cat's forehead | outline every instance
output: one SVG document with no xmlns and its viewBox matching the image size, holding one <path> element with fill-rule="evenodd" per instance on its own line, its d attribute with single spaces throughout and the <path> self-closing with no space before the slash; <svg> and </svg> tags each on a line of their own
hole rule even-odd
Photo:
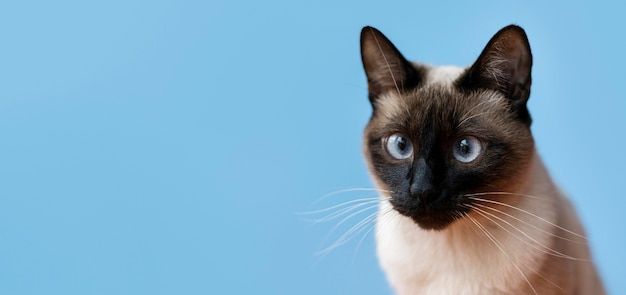
<svg viewBox="0 0 626 295">
<path fill-rule="evenodd" d="M 421 120 L 433 120 L 452 125 L 467 122 L 474 117 L 476 120 L 487 119 L 494 121 L 501 121 L 508 112 L 507 102 L 503 95 L 491 90 L 462 90 L 456 81 L 464 73 L 465 69 L 453 66 L 435 67 L 420 65 L 425 70 L 421 86 L 411 91 L 399 93 L 393 91 L 385 94 L 377 99 L 375 109 L 376 115 L 383 125 L 395 125 L 401 122 L 414 122 L 410 125 L 421 125 Z"/>
<path fill-rule="evenodd" d="M 408 112 L 414 115 L 418 112 L 439 107 L 443 109 L 450 108 L 450 106 L 463 101 L 461 97 L 462 93 L 455 91 L 455 82 L 463 73 L 466 69 L 454 66 L 443 66 L 435 67 L 414 62 L 412 65 L 422 73 L 420 87 L 414 90 L 400 93 L 392 91 L 382 95 L 376 102 L 376 110 L 385 117 L 390 118 L 396 118 Z"/>
</svg>

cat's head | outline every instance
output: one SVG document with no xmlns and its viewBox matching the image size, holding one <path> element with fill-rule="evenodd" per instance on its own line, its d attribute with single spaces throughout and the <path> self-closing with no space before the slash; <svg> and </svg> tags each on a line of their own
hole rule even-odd
<svg viewBox="0 0 626 295">
<path fill-rule="evenodd" d="M 532 57 L 526 34 L 522 28 L 512 25 L 501 29 L 488 43 L 476 61 L 468 68 L 436 67 L 408 62 L 390 41 L 379 31 L 371 27 L 364 27 L 361 33 L 361 54 L 368 82 L 369 98 L 373 108 L 373 113 L 364 133 L 364 153 L 372 176 L 379 187 L 389 191 L 390 202 L 396 211 L 411 218 L 422 228 L 441 230 L 451 224 L 464 213 L 471 201 L 466 194 L 499 191 L 510 191 L 523 184 L 524 174 L 535 149 L 530 130 L 531 119 L 526 104 L 530 94 Z"/>
</svg>

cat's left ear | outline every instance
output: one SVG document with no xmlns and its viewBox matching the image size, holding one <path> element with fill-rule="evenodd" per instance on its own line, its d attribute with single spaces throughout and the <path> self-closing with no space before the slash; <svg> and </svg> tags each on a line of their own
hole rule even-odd
<svg viewBox="0 0 626 295">
<path fill-rule="evenodd" d="M 498 91 L 505 95 L 510 101 L 511 110 L 518 115 L 521 120 L 530 125 L 531 119 L 526 104 L 530 94 L 531 82 L 531 78 L 532 56 L 529 42 L 524 30 L 520 27 L 515 25 L 509 25 L 496 33 L 488 43 L 477 60 L 459 80 L 461 87 L 468 88 L 485 88 Z"/>
</svg>

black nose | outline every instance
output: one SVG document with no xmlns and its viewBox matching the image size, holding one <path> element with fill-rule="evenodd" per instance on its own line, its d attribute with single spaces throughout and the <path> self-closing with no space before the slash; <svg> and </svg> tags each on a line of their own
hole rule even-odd
<svg viewBox="0 0 626 295">
<path fill-rule="evenodd" d="M 414 171 L 412 176 L 410 190 L 411 196 L 418 199 L 421 203 L 426 204 L 431 201 L 436 197 L 435 191 L 433 185 L 433 175 L 432 170 L 423 158 L 419 158 L 416 162 L 414 167 Z"/>
<path fill-rule="evenodd" d="M 432 187 L 428 186 L 420 186 L 412 185 L 411 188 L 411 196 L 418 199 L 422 205 L 425 205 L 434 200 L 437 196 L 436 192 Z"/>
</svg>

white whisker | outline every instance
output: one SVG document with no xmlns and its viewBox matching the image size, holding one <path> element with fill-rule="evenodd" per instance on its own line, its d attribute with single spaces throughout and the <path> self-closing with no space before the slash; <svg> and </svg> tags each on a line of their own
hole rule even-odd
<svg viewBox="0 0 626 295">
<path fill-rule="evenodd" d="M 579 259 L 562 253 L 551 248 L 546 246 L 530 236 L 509 222 L 495 215 L 477 207 L 471 205 L 467 205 L 477 213 L 493 223 L 520 241 L 536 250 L 551 256 L 578 261 L 588 261 L 590 260 Z M 503 226 L 499 223 L 489 217 L 490 216 L 497 219 L 503 222 L 520 233 L 533 242 L 542 248 L 539 248 L 531 243 L 515 234 Z"/>
<path fill-rule="evenodd" d="M 465 194 L 465 196 L 476 196 L 495 195 L 508 195 L 524 197 L 540 200 L 543 200 L 543 198 L 536 196 L 525 194 L 516 193 L 508 192 L 482 192 L 480 193 L 475 193 Z"/>
<path fill-rule="evenodd" d="M 331 192 L 321 197 L 312 203 L 311 206 L 313 206 L 320 202 L 329 198 L 333 196 L 345 193 L 354 192 L 370 192 L 387 193 L 391 193 L 391 191 L 387 190 L 383 190 L 375 188 L 347 188 Z"/>
<path fill-rule="evenodd" d="M 326 248 L 318 252 L 317 254 L 322 256 L 327 254 L 334 249 L 346 243 L 351 240 L 354 236 L 363 231 L 364 226 L 376 218 L 377 212 L 374 212 L 366 217 L 355 225 L 350 228 L 347 232 L 342 235 L 332 244 Z M 331 233 L 342 223 L 354 215 L 358 214 L 370 209 L 377 207 L 377 206 L 371 206 L 353 214 L 344 219 L 331 230 Z"/>
<path fill-rule="evenodd" d="M 540 271 L 535 270 L 534 273 L 543 279 L 547 282 L 554 286 L 563 292 L 563 294 L 569 294 L 567 290 L 564 289 L 560 286 L 550 280 L 541 274 Z"/>
<path fill-rule="evenodd" d="M 330 221 L 336 219 L 349 212 L 370 204 L 378 203 L 380 200 L 380 198 L 363 198 L 365 199 L 360 199 L 348 201 L 331 207 L 319 210 L 301 213 L 301 215 L 313 215 L 330 211 L 337 210 L 321 218 L 312 220 L 312 223 L 315 224 Z M 350 204 L 354 205 L 346 206 Z"/>
<path fill-rule="evenodd" d="M 345 193 L 358 192 L 377 192 L 379 196 L 353 199 L 325 208 L 295 214 L 303 216 L 314 225 L 335 220 L 339 220 L 330 230 L 324 239 L 326 242 L 347 222 L 358 217 L 358 222 L 351 227 L 331 244 L 321 250 L 316 252 L 317 260 L 328 254 L 334 249 L 347 243 L 359 235 L 363 234 L 358 246 L 361 244 L 364 239 L 374 227 L 378 211 L 376 209 L 381 201 L 391 199 L 388 195 L 392 191 L 374 188 L 349 188 L 335 191 L 325 195 L 312 204 L 318 203 L 333 196 Z M 373 209 L 375 212 L 365 213 Z M 358 215 L 366 215 L 362 219 Z M 322 216 L 316 219 L 320 215 Z"/>
<path fill-rule="evenodd" d="M 363 209 L 361 209 L 353 213 L 352 213 L 345 217 L 340 221 L 330 230 L 329 235 L 336 231 L 340 226 L 348 220 L 362 213 L 372 209 L 378 207 L 377 203 L 376 205 L 369 206 Z"/>
<path fill-rule="evenodd" d="M 508 217 L 512 218 L 529 226 L 548 235 L 552 236 L 556 238 L 564 240 L 570 242 L 580 244 L 588 244 L 585 242 L 577 241 L 563 237 L 554 233 L 545 230 L 533 224 L 523 220 L 513 215 L 492 207 L 476 203 L 475 202 L 474 206 L 478 206 L 482 208 L 488 209 L 504 215 Z"/>
<path fill-rule="evenodd" d="M 468 198 L 476 201 L 480 201 L 488 203 L 491 203 L 504 206 L 518 211 L 527 214 L 540 220 L 555 227 L 573 235 L 582 238 L 586 240 L 587 238 L 583 235 L 574 232 L 562 227 L 547 220 L 533 213 L 528 211 L 511 205 L 501 202 L 469 196 Z"/>
</svg>

